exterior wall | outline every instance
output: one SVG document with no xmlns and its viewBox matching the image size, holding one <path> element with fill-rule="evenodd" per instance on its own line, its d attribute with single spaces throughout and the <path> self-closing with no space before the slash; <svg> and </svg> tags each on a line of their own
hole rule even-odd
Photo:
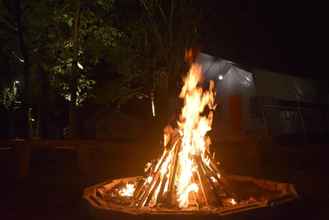
<svg viewBox="0 0 329 220">
<path fill-rule="evenodd" d="M 318 95 L 318 87 L 317 82 L 311 80 L 293 76 L 289 75 L 285 75 L 265 70 L 257 69 L 253 70 L 253 72 L 255 75 L 255 83 L 257 92 L 257 96 L 268 97 L 284 100 L 294 101 L 313 102 L 319 100 Z"/>
<path fill-rule="evenodd" d="M 236 67 L 232 66 L 224 77 L 222 81 L 217 84 L 217 91 L 219 92 L 219 96 L 222 101 L 224 110 L 222 118 L 230 120 L 230 112 L 235 112 L 237 111 L 229 108 L 235 108 L 230 104 L 234 98 L 232 97 L 239 97 L 241 103 L 239 106 L 241 106 L 241 132 L 245 132 L 251 129 L 252 123 L 250 116 L 250 97 L 254 96 L 256 91 L 255 90 L 252 74 Z M 226 124 L 230 123 L 228 120 Z M 238 105 L 236 103 L 236 108 Z"/>
<path fill-rule="evenodd" d="M 249 134 L 277 136 L 284 135 L 300 134 L 309 135 L 315 133 L 321 133 L 328 132 L 328 104 L 327 100 L 328 96 L 327 86 L 320 83 L 321 82 L 294 76 L 283 74 L 261 69 L 253 69 L 251 73 L 240 68 L 233 63 L 229 61 L 218 59 L 206 54 L 201 54 L 200 59 L 197 61 L 202 65 L 205 76 L 207 80 L 215 80 L 217 84 L 217 99 L 218 107 L 215 116 L 215 121 L 214 126 L 218 128 L 221 134 L 231 133 Z M 223 80 L 219 80 L 219 75 L 223 76 Z"/>
<path fill-rule="evenodd" d="M 217 88 L 220 118 L 218 121 L 221 133 L 229 129 L 236 131 L 240 130 L 239 134 L 248 134 L 269 135 L 275 137 L 287 135 L 302 135 L 306 137 L 316 134 L 325 134 L 328 130 L 328 111 L 326 99 L 320 96 L 325 89 L 319 82 L 293 76 L 280 74 L 268 71 L 263 71 L 255 70 L 252 74 L 233 65 L 232 65 L 224 76 L 223 80 L 217 80 Z M 238 110 L 234 108 L 242 108 Z"/>
<path fill-rule="evenodd" d="M 215 116 L 215 127 L 221 135 L 232 136 L 240 135 L 251 130 L 252 128 L 252 121 L 250 117 L 250 97 L 255 96 L 255 89 L 252 74 L 235 66 L 231 63 L 226 61 L 221 61 L 217 64 L 214 64 L 212 70 L 216 69 L 216 71 L 210 72 L 205 76 L 208 79 L 216 80 L 217 91 L 216 102 L 218 105 Z M 222 80 L 217 79 L 219 75 L 223 76 Z"/>
<path fill-rule="evenodd" d="M 230 61 L 216 58 L 207 54 L 201 53 L 197 59 L 197 61 L 202 67 L 206 80 L 215 80 L 217 87 L 217 95 L 216 97 L 218 105 L 216 112 L 214 125 L 220 134 L 229 136 L 243 133 L 252 129 L 253 123 L 250 117 L 250 97 L 255 96 L 255 89 L 252 74 L 236 66 Z M 219 80 L 219 75 L 223 76 L 223 80 Z"/>
<path fill-rule="evenodd" d="M 255 76 L 255 84 L 257 96 L 253 97 L 255 105 L 256 118 L 262 118 L 264 127 L 270 136 L 298 135 L 302 135 L 307 138 L 313 135 L 325 134 L 328 130 L 327 121 L 327 116 L 328 107 L 323 96 L 325 93 L 326 88 L 320 82 L 293 76 L 280 74 L 263 70 L 254 70 Z"/>
</svg>

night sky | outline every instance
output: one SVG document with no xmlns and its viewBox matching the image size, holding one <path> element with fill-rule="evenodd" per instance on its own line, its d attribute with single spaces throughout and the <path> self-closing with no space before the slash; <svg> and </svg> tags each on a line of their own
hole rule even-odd
<svg viewBox="0 0 329 220">
<path fill-rule="evenodd" d="M 326 40 L 324 36 L 326 27 L 325 10 L 324 6 L 315 1 L 279 1 L 233 0 L 229 1 L 205 0 L 203 13 L 204 13 L 201 29 L 202 36 L 201 40 L 203 50 L 213 55 L 231 60 L 252 67 L 257 67 L 266 68 L 275 71 L 321 79 L 328 78 L 324 72 L 327 72 L 325 62 L 326 56 L 324 46 Z"/>
</svg>

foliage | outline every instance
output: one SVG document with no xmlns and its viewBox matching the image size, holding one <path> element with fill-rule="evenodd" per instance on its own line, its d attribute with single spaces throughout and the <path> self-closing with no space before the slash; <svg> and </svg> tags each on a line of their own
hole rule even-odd
<svg viewBox="0 0 329 220">
<path fill-rule="evenodd" d="M 184 70 L 184 53 L 187 48 L 194 47 L 197 41 L 198 34 L 197 30 L 199 19 L 199 12 L 195 7 L 194 1 L 186 0 L 173 0 L 169 1 L 159 0 L 139 0 L 141 11 L 135 12 L 136 16 L 131 16 L 130 21 L 126 16 L 121 19 L 125 21 L 124 27 L 121 28 L 124 34 L 121 37 L 116 48 L 110 51 L 109 59 L 116 64 L 118 76 L 113 80 L 104 86 L 97 86 L 96 91 L 98 97 L 103 97 L 97 102 L 104 103 L 114 102 L 119 105 L 134 97 L 139 96 L 148 97 L 152 91 L 168 90 L 175 88 L 177 80 Z M 171 77 L 171 82 L 168 81 Z"/>
<path fill-rule="evenodd" d="M 199 13 L 192 0 L 139 0 L 140 5 L 130 12 L 138 15 L 132 18 L 125 13 L 120 14 L 116 7 L 118 1 L 110 0 L 62 0 L 58 1 L 16 0 L 2 0 L 0 6 L 0 27 L 0 31 L 7 34 L 0 34 L 2 42 L 7 42 L 3 50 L 15 62 L 11 62 L 17 72 L 21 72 L 21 65 L 25 62 L 20 60 L 22 56 L 17 44 L 17 27 L 15 21 L 15 2 L 21 2 L 23 27 L 26 44 L 29 55 L 31 74 L 38 75 L 46 74 L 52 86 L 60 95 L 69 100 L 72 95 L 71 85 L 72 79 L 76 84 L 75 93 L 77 98 L 74 104 L 80 107 L 86 99 L 93 98 L 95 102 L 100 104 L 115 103 L 119 105 L 133 97 L 141 95 L 146 96 L 153 90 L 167 87 L 168 82 L 172 88 L 172 82 L 176 82 L 184 67 L 183 56 L 185 49 L 194 46 L 198 35 L 197 29 Z M 74 51 L 73 32 L 77 6 L 81 8 L 79 35 L 77 76 L 72 76 L 72 69 L 76 68 L 74 62 Z M 38 81 L 40 77 L 32 76 L 32 89 L 36 90 L 33 94 L 38 94 L 42 89 Z M 103 73 L 108 75 L 105 80 L 100 77 Z M 115 66 L 109 69 L 104 69 L 106 65 Z M 34 95 L 34 99 L 38 102 L 38 96 Z"/>
<path fill-rule="evenodd" d="M 117 47 L 120 40 L 124 34 L 114 24 L 114 0 L 99 0 L 95 1 L 87 0 L 81 0 L 81 11 L 79 33 L 79 43 L 78 54 L 79 70 L 77 76 L 72 76 L 73 60 L 74 55 L 73 40 L 72 34 L 75 16 L 75 10 L 77 6 L 77 1 L 64 0 L 60 1 L 53 1 L 21 0 L 22 8 L 22 19 L 24 22 L 24 28 L 27 47 L 29 52 L 32 74 L 48 74 L 54 89 L 66 99 L 70 99 L 72 91 L 68 88 L 73 77 L 77 85 L 76 88 L 77 99 L 75 104 L 80 107 L 85 99 L 94 97 L 92 91 L 96 85 L 95 74 L 93 70 L 99 63 L 101 59 L 109 55 L 110 51 Z M 19 61 L 21 52 L 17 46 L 15 19 L 14 1 L 2 0 L 0 10 L 3 16 L 0 16 L 0 23 L 6 26 L 5 34 L 1 35 L 7 37 L 0 40 L 8 40 L 6 52 L 13 59 Z M 32 76 L 32 80 L 39 78 Z M 43 71 L 39 73 L 40 66 Z M 38 94 L 37 90 L 34 94 Z"/>
<path fill-rule="evenodd" d="M 83 1 L 81 5 L 82 8 L 80 20 L 78 57 L 79 73 L 76 79 L 77 88 L 76 93 L 77 97 L 75 105 L 80 106 L 84 100 L 93 96 L 91 92 L 97 82 L 93 78 L 92 69 L 98 64 L 100 59 L 106 55 L 106 53 L 117 45 L 117 42 L 123 34 L 112 24 L 111 19 L 113 1 L 100 0 L 95 2 L 91 1 Z M 70 81 L 72 78 L 71 72 L 73 67 L 73 57 L 74 49 L 73 40 L 71 35 L 74 19 L 74 4 L 71 4 L 71 1 L 66 1 L 66 7 L 59 5 L 55 6 L 53 21 L 54 26 L 53 30 L 49 35 L 50 41 L 53 42 L 52 47 L 53 56 L 56 64 L 50 67 L 50 71 L 52 74 L 52 84 L 62 96 L 69 100 L 71 99 Z"/>
<path fill-rule="evenodd" d="M 10 86 L 3 89 L 2 90 L 0 94 L 0 103 L 7 109 L 9 109 L 14 106 L 14 105 L 18 100 L 18 93 L 17 88 L 14 81 L 14 83 L 13 86 Z"/>
</svg>

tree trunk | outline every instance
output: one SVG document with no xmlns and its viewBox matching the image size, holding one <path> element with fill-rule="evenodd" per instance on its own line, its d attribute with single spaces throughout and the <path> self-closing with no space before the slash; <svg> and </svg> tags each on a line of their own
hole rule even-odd
<svg viewBox="0 0 329 220">
<path fill-rule="evenodd" d="M 77 93 L 76 95 L 77 90 L 78 68 L 77 64 L 78 62 L 79 43 L 80 21 L 81 7 L 80 0 L 76 0 L 76 11 L 74 20 L 73 41 L 73 50 L 74 50 L 73 54 L 72 73 L 71 72 L 70 87 L 71 99 L 70 104 L 69 115 L 70 137 L 75 139 L 78 135 L 77 116 L 77 109 L 76 105 L 77 99 Z"/>
<path fill-rule="evenodd" d="M 24 65 L 23 65 L 24 87 L 24 99 L 23 103 L 24 115 L 24 121 L 22 125 L 24 131 L 23 136 L 28 139 L 30 138 L 30 130 L 29 132 L 30 124 L 29 118 L 30 98 L 30 67 L 28 50 L 24 37 L 24 32 L 26 31 L 22 22 L 22 9 L 21 0 L 16 0 L 15 5 L 16 19 L 18 32 L 18 41 L 20 50 L 22 54 Z"/>
<path fill-rule="evenodd" d="M 41 95 L 41 99 L 39 103 L 39 117 L 40 115 L 39 122 L 39 133 L 41 138 L 47 138 L 49 137 L 48 130 L 48 123 L 47 123 L 49 115 L 49 98 L 50 94 L 49 93 L 50 85 L 48 75 L 40 65 L 39 67 L 39 71 L 41 82 L 41 90 L 42 94 Z"/>
</svg>

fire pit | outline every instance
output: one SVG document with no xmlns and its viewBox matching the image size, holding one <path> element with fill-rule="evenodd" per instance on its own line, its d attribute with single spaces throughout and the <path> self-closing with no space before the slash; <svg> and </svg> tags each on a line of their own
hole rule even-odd
<svg viewBox="0 0 329 220">
<path fill-rule="evenodd" d="M 187 214 L 210 214 L 223 215 L 277 204 L 291 200 L 298 196 L 291 184 L 256 179 L 248 177 L 225 175 L 209 148 L 211 141 L 207 134 L 211 129 L 213 114 L 215 107 L 215 90 L 214 82 L 210 81 L 208 90 L 204 90 L 199 84 L 202 76 L 201 67 L 196 64 L 192 64 L 185 80 L 179 97 L 184 99 L 184 105 L 182 109 L 177 128 L 173 128 L 169 126 L 164 129 L 164 147 L 161 157 L 153 162 L 147 163 L 144 177 L 135 177 L 119 179 L 109 181 L 87 188 L 84 193 L 84 197 L 92 207 L 108 211 L 132 214 L 172 215 Z"/>
<path fill-rule="evenodd" d="M 282 203 L 290 201 L 296 198 L 297 194 L 294 188 L 291 184 L 274 182 L 272 181 L 256 179 L 251 177 L 237 176 L 226 176 L 227 181 L 231 184 L 231 188 L 235 190 L 235 197 L 241 198 L 238 200 L 228 197 L 222 199 L 222 204 L 216 207 L 206 206 L 202 207 L 176 208 L 174 207 L 170 208 L 165 206 L 143 207 L 139 208 L 130 204 L 134 204 L 134 195 L 135 187 L 145 181 L 143 177 L 133 177 L 111 180 L 105 182 L 85 189 L 84 197 L 94 208 L 117 212 L 122 212 L 128 214 L 138 215 L 159 214 L 174 215 L 185 214 L 194 214 L 209 215 L 213 214 L 220 215 L 225 215 L 263 207 L 278 205 Z"/>
</svg>

